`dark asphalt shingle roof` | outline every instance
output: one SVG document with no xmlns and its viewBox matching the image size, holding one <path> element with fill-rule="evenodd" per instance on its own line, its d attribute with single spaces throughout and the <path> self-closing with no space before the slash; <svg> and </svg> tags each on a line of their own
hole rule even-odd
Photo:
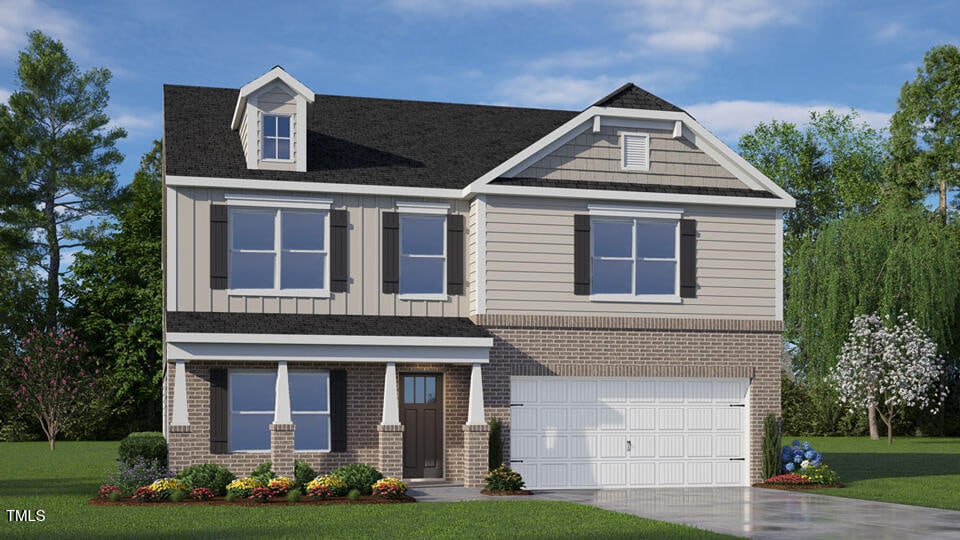
<svg viewBox="0 0 960 540">
<path fill-rule="evenodd" d="M 615 91 L 596 102 L 594 106 L 620 108 L 663 111 L 682 112 L 686 112 L 678 107 L 667 101 L 636 86 L 632 83 L 626 83 Z"/>
<path fill-rule="evenodd" d="M 492 337 L 485 329 L 474 324 L 469 318 L 457 317 L 379 316 L 355 315 L 317 315 L 260 313 L 190 312 L 167 312 L 166 323 L 167 332 L 251 334 L 324 335 L 447 337 Z"/>
<path fill-rule="evenodd" d="M 229 127 L 240 90 L 167 85 L 164 89 L 164 128 L 167 175 L 235 178 L 460 189 L 533 143 L 579 113 L 570 111 L 320 95 L 308 106 L 308 172 L 264 171 L 247 169 L 239 135 Z"/>
<path fill-rule="evenodd" d="M 646 184 L 630 184 L 618 182 L 605 182 L 526 178 L 506 178 L 502 177 L 493 180 L 491 184 L 571 189 L 611 190 L 622 191 L 703 195 L 738 197 L 765 198 L 777 198 L 777 195 L 770 192 L 741 188 L 726 188 Z"/>
</svg>

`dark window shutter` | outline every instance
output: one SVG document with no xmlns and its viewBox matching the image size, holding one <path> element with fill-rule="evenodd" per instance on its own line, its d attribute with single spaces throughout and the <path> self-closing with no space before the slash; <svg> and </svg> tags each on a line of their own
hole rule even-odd
<svg viewBox="0 0 960 540">
<path fill-rule="evenodd" d="M 696 221 L 689 219 L 681 219 L 680 224 L 680 293 L 681 298 L 696 298 L 696 291 L 697 287 L 696 276 Z"/>
<path fill-rule="evenodd" d="M 210 454 L 228 454 L 228 416 L 229 412 L 228 395 L 228 370 L 223 368 L 211 368 L 209 373 L 210 393 Z"/>
<path fill-rule="evenodd" d="M 590 215 L 574 215 L 574 295 L 590 295 L 591 260 L 590 248 Z"/>
<path fill-rule="evenodd" d="M 228 239 L 227 206 L 220 204 L 211 204 L 210 210 L 210 289 L 226 289 L 228 285 Z"/>
<path fill-rule="evenodd" d="M 393 212 L 383 212 L 382 217 L 382 250 L 383 294 L 394 294 L 399 293 L 399 260 L 400 256 L 399 249 L 400 238 L 399 233 L 399 213 Z"/>
<path fill-rule="evenodd" d="M 348 210 L 331 210 L 330 215 L 330 292 L 346 292 L 348 281 Z"/>
<path fill-rule="evenodd" d="M 347 449 L 347 375 L 346 370 L 330 370 L 330 413 L 331 435 L 331 452 L 345 452 Z"/>
<path fill-rule="evenodd" d="M 447 293 L 451 295 L 464 295 L 464 215 L 451 214 L 447 216 Z"/>
</svg>

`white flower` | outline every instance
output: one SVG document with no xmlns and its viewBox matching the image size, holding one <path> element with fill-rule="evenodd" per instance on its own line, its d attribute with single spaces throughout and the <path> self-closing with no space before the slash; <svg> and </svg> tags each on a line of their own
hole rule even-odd
<svg viewBox="0 0 960 540">
<path fill-rule="evenodd" d="M 805 469 L 810 467 L 810 463 L 809 460 L 803 460 L 801 464 L 801 468 Z"/>
</svg>

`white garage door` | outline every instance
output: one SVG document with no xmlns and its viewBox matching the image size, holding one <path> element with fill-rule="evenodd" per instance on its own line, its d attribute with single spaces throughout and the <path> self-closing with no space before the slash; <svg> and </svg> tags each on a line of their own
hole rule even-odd
<svg viewBox="0 0 960 540">
<path fill-rule="evenodd" d="M 522 474 L 528 488 L 630 488 L 634 487 L 747 485 L 748 421 L 746 402 L 749 383 L 748 379 L 712 379 L 525 377 L 511 377 L 510 465 Z"/>
</svg>

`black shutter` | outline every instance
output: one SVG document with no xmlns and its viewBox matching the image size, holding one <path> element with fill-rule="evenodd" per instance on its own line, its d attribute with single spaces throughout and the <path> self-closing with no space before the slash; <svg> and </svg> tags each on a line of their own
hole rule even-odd
<svg viewBox="0 0 960 540">
<path fill-rule="evenodd" d="M 348 281 L 348 210 L 331 210 L 330 215 L 330 292 L 346 292 Z"/>
<path fill-rule="evenodd" d="M 591 267 L 590 244 L 590 215 L 574 215 L 574 295 L 589 295 L 591 286 L 590 283 Z"/>
<path fill-rule="evenodd" d="M 346 370 L 330 370 L 330 412 L 331 434 L 331 452 L 345 452 L 347 448 L 347 375 Z"/>
<path fill-rule="evenodd" d="M 447 293 L 451 295 L 464 295 L 464 215 L 451 214 L 447 216 Z"/>
<path fill-rule="evenodd" d="M 228 398 L 228 370 L 223 368 L 211 368 L 209 373 L 210 393 L 210 408 L 209 412 L 210 428 L 210 454 L 228 454 L 228 413 L 229 409 Z"/>
<path fill-rule="evenodd" d="M 696 278 L 696 221 L 689 219 L 681 219 L 680 224 L 680 294 L 681 298 L 696 298 L 696 291 L 697 287 Z"/>
<path fill-rule="evenodd" d="M 382 260 L 383 282 L 382 286 L 384 294 L 394 294 L 399 293 L 399 260 L 400 256 L 399 249 L 400 238 L 399 233 L 399 214 L 395 212 L 383 212 L 382 217 L 383 222 L 382 229 Z"/>
<path fill-rule="evenodd" d="M 228 239 L 227 206 L 220 204 L 211 204 L 210 210 L 210 289 L 226 289 L 228 285 Z"/>
</svg>

